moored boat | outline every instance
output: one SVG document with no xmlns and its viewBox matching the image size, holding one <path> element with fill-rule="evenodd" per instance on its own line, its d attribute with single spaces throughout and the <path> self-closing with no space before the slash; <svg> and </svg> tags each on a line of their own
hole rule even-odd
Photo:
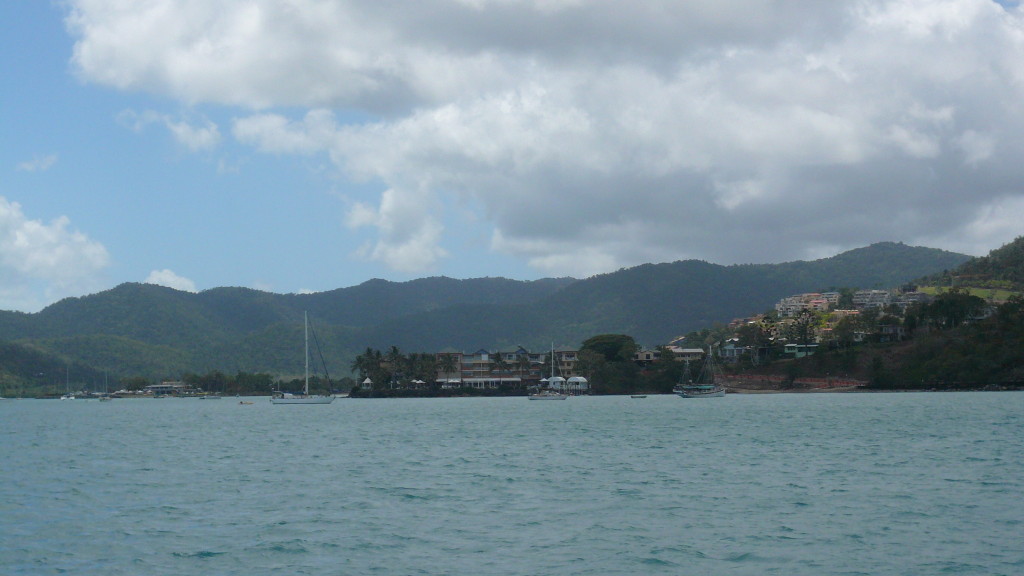
<svg viewBox="0 0 1024 576">
<path fill-rule="evenodd" d="M 550 390 L 541 390 L 543 391 L 536 392 L 529 395 L 529 400 L 564 400 L 568 398 L 568 394 L 560 393 Z"/>
<path fill-rule="evenodd" d="M 552 342 L 551 354 L 549 362 L 551 367 L 551 377 L 541 380 L 546 386 L 546 387 L 528 395 L 529 400 L 565 400 L 569 397 L 565 392 L 566 386 L 566 382 L 564 378 L 554 375 L 555 358 L 554 351 L 554 346 Z"/>
<path fill-rule="evenodd" d="M 329 404 L 333 402 L 334 397 L 329 395 L 309 395 L 309 330 L 308 315 L 304 315 L 305 337 L 305 371 L 304 392 L 300 394 L 277 392 L 271 397 L 271 403 L 276 404 Z M 330 381 L 328 376 L 328 386 Z"/>
<path fill-rule="evenodd" d="M 678 395 L 685 398 L 720 397 L 725 396 L 725 389 L 716 385 L 701 385 L 689 384 L 677 386 L 673 391 Z"/>
<path fill-rule="evenodd" d="M 713 348 L 709 347 L 704 363 L 696 381 L 691 380 L 678 384 L 673 388 L 673 392 L 683 398 L 698 398 L 721 397 L 725 396 L 726 392 L 725 388 L 716 383 L 720 369 L 715 362 Z M 689 377 L 689 369 L 684 376 Z"/>
</svg>

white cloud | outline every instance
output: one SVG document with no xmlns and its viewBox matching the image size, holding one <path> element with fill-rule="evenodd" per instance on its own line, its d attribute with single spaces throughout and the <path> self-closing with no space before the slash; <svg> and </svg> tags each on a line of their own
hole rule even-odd
<svg viewBox="0 0 1024 576">
<path fill-rule="evenodd" d="M 382 262 L 398 272 L 416 273 L 433 269 L 441 259 L 447 256 L 447 252 L 439 246 L 441 231 L 441 226 L 431 214 L 433 212 L 431 195 L 423 193 L 399 193 L 390 189 L 384 193 L 380 204 L 377 208 L 361 203 L 354 205 L 347 217 L 347 225 L 354 229 L 366 226 L 378 228 L 379 236 L 376 242 L 368 242 L 358 249 L 356 254 L 364 259 Z"/>
<path fill-rule="evenodd" d="M 308 154 L 329 148 L 336 135 L 337 128 L 333 113 L 327 110 L 314 110 L 307 113 L 302 122 L 293 123 L 283 116 L 274 114 L 265 114 L 236 119 L 232 131 L 235 138 L 244 143 L 251 145 L 264 152 L 275 153 L 295 153 Z"/>
<path fill-rule="evenodd" d="M 56 154 L 50 154 L 52 155 L 40 156 L 36 156 L 31 160 L 19 163 L 17 168 L 20 171 L 34 172 L 39 171 L 45 171 L 52 167 L 56 163 L 58 158 Z"/>
<path fill-rule="evenodd" d="M 1017 161 L 1024 149 L 1024 12 L 986 0 L 916 0 L 631 2 L 537 2 L 533 0 L 430 0 L 400 5 L 384 2 L 157 0 L 145 3 L 72 0 L 67 25 L 76 38 L 74 65 L 86 81 L 173 97 L 188 105 L 208 103 L 239 107 L 231 135 L 264 153 L 329 155 L 349 176 L 383 183 L 380 200 L 352 203 L 347 224 L 377 231 L 358 254 L 406 271 L 430 269 L 445 259 L 445 226 L 459 225 L 433 207 L 451 202 L 478 208 L 495 230 L 490 248 L 523 258 L 547 273 L 581 270 L 603 271 L 646 261 L 695 257 L 721 262 L 778 261 L 885 240 L 976 246 L 969 238 L 1008 241 L 1016 235 L 1005 226 L 978 233 L 975 215 L 997 207 L 1024 222 L 1024 167 Z"/>
<path fill-rule="evenodd" d="M 166 126 L 178 142 L 193 152 L 214 149 L 220 142 L 221 138 L 218 127 L 211 122 L 206 121 L 198 125 L 192 125 L 182 121 L 173 121 L 167 120 Z"/>
<path fill-rule="evenodd" d="M 152 270 L 143 283 L 168 287 L 177 290 L 191 292 L 197 292 L 195 283 L 189 279 L 178 275 L 170 269 L 163 269 L 161 270 Z"/>
<path fill-rule="evenodd" d="M 103 245 L 90 239 L 80 232 L 69 229 L 70 223 L 67 217 L 61 216 L 48 224 L 26 218 L 19 204 L 0 197 L 0 275 L 4 280 L 0 295 L 0 308 L 33 311 L 59 298 L 85 293 L 98 287 L 101 271 L 109 265 L 109 254 Z"/>
<path fill-rule="evenodd" d="M 193 152 L 212 150 L 220 144 L 222 138 L 218 126 L 209 120 L 202 118 L 190 122 L 183 119 L 177 119 L 169 115 L 160 113 L 150 110 L 139 112 L 132 110 L 125 110 L 118 114 L 117 121 L 123 126 L 137 132 L 141 132 L 148 126 L 152 124 L 162 124 L 177 142 Z"/>
</svg>

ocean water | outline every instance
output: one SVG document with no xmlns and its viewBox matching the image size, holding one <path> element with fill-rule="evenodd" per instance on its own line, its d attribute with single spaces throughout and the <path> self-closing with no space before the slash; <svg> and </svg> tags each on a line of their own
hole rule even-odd
<svg viewBox="0 0 1024 576">
<path fill-rule="evenodd" d="M 96 401 L 17 400 L 0 403 L 0 575 L 151 575 L 375 574 L 400 575 L 594 575 L 655 574 L 730 575 L 1024 575 L 1024 393 L 738 395 L 692 401 L 673 396 L 572 398 L 563 402 L 529 402 L 525 398 L 372 400 L 339 399 L 327 406 L 274 406 L 264 398 L 243 406 L 235 400 L 167 399 Z"/>
</svg>

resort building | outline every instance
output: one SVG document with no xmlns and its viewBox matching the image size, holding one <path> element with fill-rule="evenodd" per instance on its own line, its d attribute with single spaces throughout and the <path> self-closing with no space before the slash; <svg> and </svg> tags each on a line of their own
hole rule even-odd
<svg viewBox="0 0 1024 576">
<path fill-rule="evenodd" d="M 496 389 L 503 386 L 522 387 L 535 387 L 545 382 L 550 370 L 549 358 L 551 353 L 534 353 L 519 347 L 513 352 L 493 352 L 483 349 L 470 353 L 453 352 L 437 354 L 437 374 L 436 381 L 442 388 L 449 389 L 463 387 L 471 387 L 481 389 Z M 555 374 L 570 379 L 580 376 L 574 372 L 578 361 L 578 351 L 573 349 L 554 350 Z M 576 381 L 577 389 L 581 382 Z"/>
<path fill-rule="evenodd" d="M 161 395 L 188 395 L 194 393 L 195 389 L 190 385 L 180 381 L 166 381 L 159 384 L 149 385 L 144 388 L 144 394 Z"/>
</svg>

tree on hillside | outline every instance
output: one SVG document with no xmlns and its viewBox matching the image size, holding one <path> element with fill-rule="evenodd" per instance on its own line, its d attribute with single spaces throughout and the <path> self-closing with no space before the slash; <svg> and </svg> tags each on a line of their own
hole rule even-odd
<svg viewBox="0 0 1024 576">
<path fill-rule="evenodd" d="M 631 361 L 637 350 L 637 345 L 635 341 L 631 336 L 620 334 L 604 334 L 592 337 L 583 342 L 580 351 L 589 350 L 600 354 L 606 361 L 611 362 Z"/>
<path fill-rule="evenodd" d="M 748 346 L 756 350 L 769 346 L 771 342 L 772 333 L 768 322 L 751 322 L 739 327 L 736 332 L 737 337 L 741 346 Z"/>
<path fill-rule="evenodd" d="M 844 349 L 849 348 L 856 340 L 856 335 L 858 327 L 857 319 L 851 316 L 845 316 L 835 323 L 832 332 L 832 336 L 838 347 Z"/>
<path fill-rule="evenodd" d="M 922 321 L 935 328 L 945 330 L 958 327 L 970 319 L 982 315 L 987 307 L 984 299 L 971 295 L 968 290 L 961 288 L 953 288 L 935 297 L 933 301 L 922 306 L 920 310 L 920 316 Z"/>
<path fill-rule="evenodd" d="M 791 341 L 803 345 L 807 345 L 813 342 L 814 338 L 814 330 L 818 320 L 816 314 L 808 310 L 803 310 L 789 323 L 786 336 Z"/>
<path fill-rule="evenodd" d="M 578 354 L 577 370 L 584 374 L 591 382 L 592 390 L 598 393 L 622 394 L 634 391 L 638 383 L 639 368 L 633 360 L 637 347 L 634 339 L 630 336 L 619 334 L 604 334 L 585 340 Z"/>
<path fill-rule="evenodd" d="M 840 296 L 837 303 L 836 308 L 842 310 L 852 310 L 854 307 L 854 296 L 855 290 L 848 288 L 843 288 L 839 290 Z"/>
<path fill-rule="evenodd" d="M 645 391 L 669 392 L 675 384 L 681 380 L 685 366 L 683 362 L 677 361 L 672 351 L 667 346 L 658 346 L 656 349 L 658 353 L 657 358 L 644 373 L 645 381 Z"/>
</svg>

